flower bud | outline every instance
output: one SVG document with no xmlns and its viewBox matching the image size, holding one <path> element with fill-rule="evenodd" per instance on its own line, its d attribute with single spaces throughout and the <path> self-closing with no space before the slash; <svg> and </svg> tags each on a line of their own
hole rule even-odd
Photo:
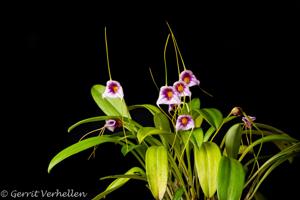
<svg viewBox="0 0 300 200">
<path fill-rule="evenodd" d="M 242 114 L 242 109 L 239 107 L 234 107 L 231 111 L 230 115 L 231 114 L 235 116 L 241 116 Z"/>
</svg>

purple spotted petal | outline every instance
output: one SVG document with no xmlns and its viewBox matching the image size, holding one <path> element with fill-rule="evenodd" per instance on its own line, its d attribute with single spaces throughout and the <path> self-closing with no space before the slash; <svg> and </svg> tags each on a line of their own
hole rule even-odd
<svg viewBox="0 0 300 200">
<path fill-rule="evenodd" d="M 177 93 L 180 97 L 185 96 L 191 96 L 191 93 L 188 86 L 187 86 L 185 82 L 180 80 L 180 81 L 175 82 L 173 85 L 174 88 Z"/>
<path fill-rule="evenodd" d="M 118 81 L 110 80 L 108 81 L 107 81 L 105 90 L 103 94 L 102 95 L 103 98 L 123 98 L 123 96 L 124 96 L 122 87 Z"/>
<path fill-rule="evenodd" d="M 117 126 L 117 124 L 116 120 L 110 119 L 111 120 L 106 120 L 106 122 L 104 126 L 106 128 L 110 131 L 113 132 Z"/>
<path fill-rule="evenodd" d="M 193 129 L 195 127 L 194 122 L 194 121 L 190 115 L 181 115 L 179 116 L 178 117 L 176 123 L 176 131 L 182 130 L 186 130 Z"/>
<path fill-rule="evenodd" d="M 169 86 L 162 86 L 160 89 L 159 97 L 157 101 L 157 105 L 164 104 L 170 105 L 171 104 L 177 104 L 177 105 L 181 103 L 181 102 L 180 98 L 176 92 L 173 87 Z"/>
<path fill-rule="evenodd" d="M 183 70 L 185 71 L 181 72 L 180 76 L 180 80 L 186 83 L 187 86 L 190 87 L 195 85 L 199 85 L 200 83 L 200 82 L 195 76 L 191 70 Z"/>
<path fill-rule="evenodd" d="M 252 126 L 254 120 L 255 122 L 256 118 L 257 117 L 248 116 L 247 117 L 243 117 L 242 120 L 243 121 L 246 128 L 250 129 Z"/>
</svg>

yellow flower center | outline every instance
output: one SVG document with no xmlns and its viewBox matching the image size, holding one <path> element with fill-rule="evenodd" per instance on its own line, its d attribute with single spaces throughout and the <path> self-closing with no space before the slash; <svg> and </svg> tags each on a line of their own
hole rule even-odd
<svg viewBox="0 0 300 200">
<path fill-rule="evenodd" d="M 112 89 L 115 94 L 118 90 L 120 88 L 116 85 L 115 84 L 112 88 Z"/>
<path fill-rule="evenodd" d="M 190 83 L 190 77 L 186 76 L 187 77 L 184 77 L 183 81 L 188 84 Z"/>
<path fill-rule="evenodd" d="M 167 94 L 168 99 L 171 99 L 173 96 L 173 92 L 172 91 L 168 91 Z"/>
<path fill-rule="evenodd" d="M 188 121 L 188 118 L 187 117 L 183 117 L 181 120 L 182 125 L 187 125 Z"/>
<path fill-rule="evenodd" d="M 177 88 L 177 91 L 181 93 L 184 91 L 184 88 L 182 84 L 179 84 Z"/>
</svg>

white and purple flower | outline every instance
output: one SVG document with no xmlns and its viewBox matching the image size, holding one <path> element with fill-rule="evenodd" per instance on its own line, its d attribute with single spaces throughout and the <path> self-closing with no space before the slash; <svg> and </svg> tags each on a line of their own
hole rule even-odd
<svg viewBox="0 0 300 200">
<path fill-rule="evenodd" d="M 108 119 L 110 120 L 106 120 L 106 122 L 104 126 L 105 128 L 112 132 L 114 132 L 115 128 L 121 127 L 121 121 L 117 119 Z"/>
<path fill-rule="evenodd" d="M 181 103 L 180 97 L 178 95 L 173 87 L 169 86 L 162 86 L 160 89 L 159 97 L 157 101 L 157 105 L 164 104 L 170 105 L 171 104 L 175 104 L 177 105 Z"/>
<path fill-rule="evenodd" d="M 174 88 L 177 93 L 180 97 L 185 96 L 191 96 L 191 92 L 190 92 L 189 88 L 185 82 L 180 80 L 181 81 L 176 81 L 173 85 Z"/>
<path fill-rule="evenodd" d="M 191 70 L 183 70 L 185 71 L 181 72 L 180 76 L 180 80 L 186 83 L 187 86 L 190 87 L 195 85 L 199 85 L 200 83 L 200 82 L 195 76 Z"/>
<path fill-rule="evenodd" d="M 124 95 L 123 90 L 121 85 L 118 81 L 110 80 L 108 81 L 107 81 L 105 90 L 103 94 L 102 95 L 103 98 L 123 98 Z"/>
<path fill-rule="evenodd" d="M 195 126 L 194 121 L 190 115 L 179 115 L 176 122 L 176 131 L 182 130 L 186 130 L 193 129 Z"/>
<path fill-rule="evenodd" d="M 252 126 L 254 120 L 255 122 L 256 118 L 257 117 L 248 116 L 247 117 L 243 117 L 242 120 L 243 121 L 246 128 L 250 129 Z"/>
</svg>

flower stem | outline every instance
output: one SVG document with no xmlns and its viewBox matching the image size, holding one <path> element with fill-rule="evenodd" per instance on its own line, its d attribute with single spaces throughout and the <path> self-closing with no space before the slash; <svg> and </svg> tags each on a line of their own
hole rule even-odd
<svg viewBox="0 0 300 200">
<path fill-rule="evenodd" d="M 149 66 L 149 71 L 153 82 L 158 91 L 159 91 L 159 88 L 154 78 L 151 68 Z"/>
<path fill-rule="evenodd" d="M 166 51 L 169 39 L 170 35 L 171 34 L 168 34 L 164 48 L 164 59 L 165 73 L 165 83 L 166 87 L 168 83 L 167 80 L 167 70 L 166 55 Z"/>
<path fill-rule="evenodd" d="M 110 69 L 109 59 L 108 52 L 108 48 L 107 39 L 106 26 L 105 29 L 105 39 L 106 53 L 107 65 L 108 69 L 109 79 L 112 80 Z"/>
</svg>

